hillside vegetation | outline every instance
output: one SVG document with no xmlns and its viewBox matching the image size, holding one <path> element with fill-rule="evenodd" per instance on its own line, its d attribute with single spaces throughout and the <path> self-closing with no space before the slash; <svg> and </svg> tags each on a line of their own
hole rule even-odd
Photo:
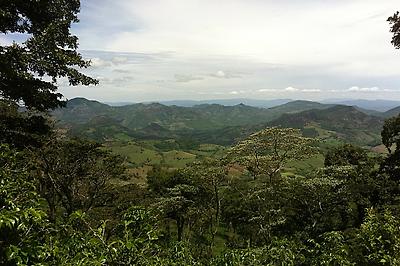
<svg viewBox="0 0 400 266">
<path fill-rule="evenodd" d="M 100 141 L 108 140 L 151 139 L 165 140 L 174 139 L 181 143 L 191 142 L 196 144 L 211 143 L 229 146 L 250 133 L 272 125 L 276 126 L 300 128 L 305 135 L 327 139 L 335 139 L 353 142 L 363 146 L 375 146 L 380 144 L 380 132 L 384 120 L 383 116 L 390 114 L 385 112 L 378 116 L 364 112 L 359 108 L 340 105 L 324 104 L 308 101 L 294 101 L 267 109 L 252 107 L 241 104 L 233 106 L 225 106 L 214 104 L 205 104 L 189 107 L 168 106 L 156 103 L 146 104 L 137 104 L 115 107 L 81 98 L 76 98 L 68 102 L 66 108 L 55 110 L 53 114 L 61 127 L 67 128 L 70 135 L 81 136 Z"/>
</svg>

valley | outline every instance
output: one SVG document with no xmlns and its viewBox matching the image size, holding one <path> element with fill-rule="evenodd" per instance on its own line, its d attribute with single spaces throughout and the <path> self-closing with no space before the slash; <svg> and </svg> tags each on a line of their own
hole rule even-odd
<svg viewBox="0 0 400 266">
<path fill-rule="evenodd" d="M 95 101 L 91 101 L 83 98 L 78 98 L 68 101 L 66 108 L 55 110 L 53 114 L 58 126 L 64 130 L 69 137 L 82 137 L 103 143 L 103 147 L 123 157 L 127 166 L 134 174 L 131 183 L 146 185 L 146 177 L 148 172 L 155 165 L 172 170 L 182 168 L 196 161 L 200 161 L 208 158 L 219 159 L 225 155 L 228 148 L 253 133 L 268 127 L 284 127 L 300 129 L 304 136 L 318 139 L 320 154 L 306 161 L 293 163 L 284 169 L 284 175 L 298 174 L 304 175 L 315 170 L 323 167 L 324 152 L 345 143 L 352 143 L 370 150 L 372 154 L 386 151 L 381 148 L 380 132 L 385 118 L 400 112 L 395 109 L 384 112 L 343 105 L 325 104 L 309 101 L 293 101 L 268 108 L 254 107 L 241 104 L 230 106 L 225 106 L 217 104 L 204 104 L 187 107 L 154 103 L 119 106 L 112 106 Z"/>
</svg>

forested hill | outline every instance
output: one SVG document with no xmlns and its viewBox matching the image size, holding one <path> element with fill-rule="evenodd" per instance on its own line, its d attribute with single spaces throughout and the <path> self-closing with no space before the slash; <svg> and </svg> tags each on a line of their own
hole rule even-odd
<svg viewBox="0 0 400 266">
<path fill-rule="evenodd" d="M 106 116 L 116 120 L 123 126 L 133 129 L 139 129 L 155 123 L 170 130 L 189 129 L 212 129 L 229 126 L 260 123 L 274 118 L 273 114 L 266 109 L 247 106 L 242 104 L 231 106 L 226 106 L 215 104 L 204 104 L 191 107 L 168 106 L 157 103 L 144 104 L 142 103 L 116 107 L 112 107 L 95 101 L 91 101 L 81 98 L 77 98 L 69 101 L 66 108 L 56 110 L 53 114 L 61 123 L 72 124 L 80 124 L 87 123 L 96 117 L 101 116 Z"/>
<path fill-rule="evenodd" d="M 369 144 L 371 145 L 378 144 L 380 140 L 380 132 L 384 122 L 383 118 L 367 114 L 362 112 L 357 108 L 351 106 L 337 105 L 326 109 L 320 110 L 313 109 L 293 114 L 284 114 L 279 118 L 269 123 L 269 125 L 287 127 L 299 128 L 311 136 L 323 136 L 328 137 L 334 135 L 340 137 L 349 142 L 363 144 Z"/>
<path fill-rule="evenodd" d="M 253 107 L 242 104 L 231 106 L 227 106 L 216 104 L 202 104 L 191 107 L 171 106 L 155 103 L 143 104 L 143 103 L 121 106 L 111 106 L 95 101 L 91 101 L 84 98 L 76 98 L 68 101 L 66 108 L 58 109 L 52 113 L 61 124 L 79 124 L 90 123 L 92 119 L 100 116 L 107 117 L 116 121 L 122 126 L 132 129 L 138 129 L 146 127 L 151 124 L 155 123 L 169 130 L 189 129 L 199 129 L 197 130 L 222 128 L 227 126 L 250 125 L 254 125 L 271 121 L 278 118 L 283 114 L 300 112 L 313 109 L 326 109 L 335 106 L 331 104 L 325 104 L 309 101 L 294 101 L 270 108 L 263 108 Z"/>
<path fill-rule="evenodd" d="M 270 126 L 294 127 L 302 129 L 305 135 L 326 138 L 337 138 L 365 145 L 375 145 L 379 143 L 379 133 L 384 120 L 381 116 L 370 115 L 355 107 L 320 103 L 309 101 L 294 101 L 271 108 L 259 108 L 240 104 L 233 106 L 225 106 L 217 104 L 202 104 L 191 107 L 169 106 L 157 103 L 144 104 L 142 103 L 123 106 L 110 106 L 96 101 L 92 101 L 82 98 L 75 98 L 68 102 L 66 107 L 52 112 L 61 127 L 66 127 L 71 135 L 83 136 L 100 141 L 108 139 L 123 138 L 156 139 L 183 138 L 201 142 L 210 142 L 218 144 L 230 144 L 239 138 L 257 130 Z"/>
</svg>

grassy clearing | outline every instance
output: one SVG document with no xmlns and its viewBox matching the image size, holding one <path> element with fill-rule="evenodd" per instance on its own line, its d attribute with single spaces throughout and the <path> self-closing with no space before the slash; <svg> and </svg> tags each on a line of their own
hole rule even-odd
<svg viewBox="0 0 400 266">
<path fill-rule="evenodd" d="M 289 162 L 286 166 L 284 170 L 284 174 L 288 175 L 292 174 L 293 175 L 298 175 L 307 176 L 313 173 L 320 168 L 324 167 L 324 157 L 322 154 L 318 154 L 314 156 L 300 161 L 295 161 Z"/>
<path fill-rule="evenodd" d="M 197 150 L 192 150 L 189 152 L 175 149 L 168 151 L 161 151 L 154 146 L 158 142 L 151 141 L 141 142 L 127 141 L 129 142 L 119 141 L 105 143 L 106 148 L 119 155 L 123 156 L 126 160 L 128 166 L 129 180 L 112 180 L 117 185 L 136 184 L 145 186 L 147 174 L 153 165 L 161 165 L 169 169 L 183 168 L 196 160 L 200 160 L 208 157 L 215 158 L 222 157 L 228 148 L 222 146 L 211 144 L 201 144 Z M 308 176 L 312 175 L 317 170 L 323 166 L 324 162 L 324 158 L 323 154 L 318 154 L 310 158 L 300 161 L 293 161 L 288 163 L 282 171 L 282 175 L 287 176 L 295 175 Z M 241 166 L 232 166 L 228 174 L 233 177 L 241 176 L 246 171 Z M 327 144 L 327 146 L 336 145 L 336 142 Z"/>
<path fill-rule="evenodd" d="M 112 142 L 114 143 L 109 143 L 107 147 L 113 152 L 125 158 L 128 162 L 134 166 L 142 166 L 146 164 L 159 164 L 162 160 L 162 154 L 155 150 L 146 148 L 139 144 L 134 142 Z"/>
<path fill-rule="evenodd" d="M 165 165 L 175 168 L 182 168 L 186 166 L 187 164 L 191 163 L 196 160 L 196 155 L 186 152 L 182 151 L 172 150 L 173 151 L 163 152 L 162 155 L 162 164 Z"/>
<path fill-rule="evenodd" d="M 226 147 L 214 144 L 200 144 L 198 149 L 194 150 L 192 150 L 189 152 L 197 155 L 200 157 L 205 157 L 218 158 L 223 156 L 227 149 Z"/>
</svg>

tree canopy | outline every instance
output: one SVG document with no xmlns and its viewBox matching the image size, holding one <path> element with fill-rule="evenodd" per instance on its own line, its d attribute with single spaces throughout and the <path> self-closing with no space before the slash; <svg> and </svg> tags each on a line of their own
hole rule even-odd
<svg viewBox="0 0 400 266">
<path fill-rule="evenodd" d="M 393 33 L 392 42 L 392 43 L 396 49 L 400 49 L 400 13 L 398 12 L 397 11 L 394 15 L 388 18 L 388 22 L 390 23 L 391 27 L 390 32 Z"/>
<path fill-rule="evenodd" d="M 57 81 L 61 78 L 66 78 L 71 85 L 84 84 L 82 85 L 96 84 L 97 81 L 81 73 L 77 69 L 89 67 L 90 62 L 83 60 L 82 56 L 76 51 L 78 47 L 78 38 L 70 33 L 71 24 L 79 21 L 77 15 L 80 10 L 80 0 L 0 0 L 0 32 L 12 37 L 17 36 L 25 40 L 21 42 L 14 40 L 10 45 L 0 45 L 0 97 L 5 99 L 24 104 L 27 108 L 42 111 L 63 105 L 62 94 L 57 92 Z"/>
</svg>

